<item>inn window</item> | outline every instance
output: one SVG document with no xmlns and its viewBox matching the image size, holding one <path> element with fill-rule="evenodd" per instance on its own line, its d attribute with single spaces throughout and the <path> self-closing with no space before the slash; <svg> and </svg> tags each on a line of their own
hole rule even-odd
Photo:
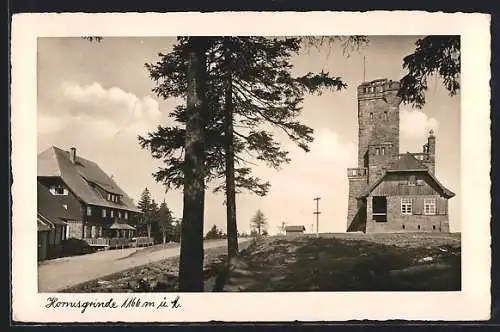
<svg viewBox="0 0 500 332">
<path fill-rule="evenodd" d="M 102 216 L 104 219 L 107 215 L 107 210 L 106 209 L 102 209 Z"/>
<path fill-rule="evenodd" d="M 111 201 L 111 196 L 112 196 L 109 192 L 107 195 L 107 200 L 110 201 Z"/>
<path fill-rule="evenodd" d="M 424 199 L 424 214 L 427 215 L 435 215 L 436 213 L 436 202 L 435 198 L 427 198 L 429 199 Z"/>
<path fill-rule="evenodd" d="M 87 206 L 86 211 L 87 216 L 91 216 L 92 214 L 92 208 L 89 206 Z"/>
<path fill-rule="evenodd" d="M 120 211 L 118 213 L 118 218 L 121 219 L 122 217 L 122 215 Z"/>
<path fill-rule="evenodd" d="M 411 215 L 412 213 L 412 199 L 410 198 L 402 198 L 401 201 L 401 212 L 402 214 Z"/>
<path fill-rule="evenodd" d="M 110 217 L 113 218 L 114 216 L 114 210 L 110 210 Z"/>
<path fill-rule="evenodd" d="M 128 220 L 128 212 L 124 212 L 124 219 L 127 220 Z"/>
</svg>

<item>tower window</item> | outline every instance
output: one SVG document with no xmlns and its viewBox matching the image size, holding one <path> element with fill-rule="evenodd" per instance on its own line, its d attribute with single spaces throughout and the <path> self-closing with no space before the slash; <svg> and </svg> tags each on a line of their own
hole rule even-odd
<svg viewBox="0 0 500 332">
<path fill-rule="evenodd" d="M 370 116 L 369 114 L 370 117 L 370 120 L 373 120 L 373 112 L 370 112 Z"/>
<path fill-rule="evenodd" d="M 433 224 L 433 230 L 437 229 L 436 228 L 435 224 L 434 226 Z"/>
<path fill-rule="evenodd" d="M 376 155 L 380 155 L 380 149 L 379 148 L 375 148 L 375 153 Z"/>
<path fill-rule="evenodd" d="M 385 155 L 385 147 L 382 147 L 381 150 L 381 155 Z"/>
<path fill-rule="evenodd" d="M 388 119 L 388 115 L 387 111 L 384 111 L 384 115 L 383 116 L 384 120 L 387 120 Z"/>
<path fill-rule="evenodd" d="M 419 224 L 417 228 L 418 228 L 419 231 L 420 229 L 420 225 Z"/>
<path fill-rule="evenodd" d="M 402 227 L 403 231 L 405 229 L 405 225 L 403 223 Z"/>
</svg>

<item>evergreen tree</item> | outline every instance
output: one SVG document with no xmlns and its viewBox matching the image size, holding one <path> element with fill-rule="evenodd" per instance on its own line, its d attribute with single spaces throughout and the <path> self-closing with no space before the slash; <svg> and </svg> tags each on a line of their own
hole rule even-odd
<svg viewBox="0 0 500 332">
<path fill-rule="evenodd" d="M 162 243 L 165 244 L 168 238 L 172 239 L 173 235 L 173 220 L 172 213 L 164 200 L 161 204 L 159 209 L 158 216 L 158 226 L 160 233 L 161 231 L 162 239 Z"/>
<path fill-rule="evenodd" d="M 428 87 L 427 82 L 428 78 L 433 75 L 437 75 L 443 80 L 443 84 L 451 96 L 454 96 L 460 88 L 460 65 L 461 61 L 460 44 L 460 36 L 427 36 L 416 41 L 416 48 L 414 52 L 403 59 L 403 67 L 409 71 L 400 81 L 401 83 L 399 94 L 404 102 L 421 109 L 425 103 L 425 93 Z"/>
<path fill-rule="evenodd" d="M 205 236 L 206 239 L 218 239 L 222 238 L 223 234 L 221 230 L 217 228 L 216 224 L 215 226 L 214 224 L 210 230 L 209 230 Z"/>
<path fill-rule="evenodd" d="M 152 213 L 152 202 L 150 193 L 148 189 L 149 188 L 145 188 L 141 195 L 140 199 L 137 205 L 140 210 L 141 210 L 142 214 L 139 220 L 139 233 L 146 235 L 150 238 L 150 229 L 152 221 L 153 214 Z"/>
<path fill-rule="evenodd" d="M 186 101 L 184 146 L 183 177 L 183 213 L 181 231 L 181 241 L 179 271 L 179 291 L 184 292 L 202 292 L 204 284 L 203 263 L 204 256 L 203 245 L 203 235 L 205 188 L 205 180 L 206 138 L 205 131 L 207 115 L 207 107 L 205 95 L 206 87 L 206 55 L 209 40 L 205 37 L 188 37 L 186 42 L 188 46 L 185 53 L 181 57 L 183 63 L 187 63 L 187 69 L 182 73 L 187 74 L 185 88 Z"/>
<path fill-rule="evenodd" d="M 148 237 L 152 238 L 154 234 L 158 234 L 159 216 L 159 209 L 158 205 L 154 199 L 151 202 L 149 223 L 147 225 L 147 231 Z"/>
<path fill-rule="evenodd" d="M 250 222 L 251 226 L 252 229 L 257 231 L 257 234 L 260 235 L 262 234 L 262 230 L 264 230 L 267 225 L 267 221 L 264 215 L 261 211 L 260 208 L 252 218 Z"/>
</svg>

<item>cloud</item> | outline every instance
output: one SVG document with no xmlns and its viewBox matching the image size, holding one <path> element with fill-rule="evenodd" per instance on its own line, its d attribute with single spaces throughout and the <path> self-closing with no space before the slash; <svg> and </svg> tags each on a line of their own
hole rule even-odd
<svg viewBox="0 0 500 332">
<path fill-rule="evenodd" d="M 39 133 L 47 133 L 65 129 L 72 126 L 77 126 L 81 129 L 85 128 L 88 134 L 94 133 L 100 135 L 108 136 L 110 133 L 115 134 L 123 133 L 135 135 L 142 134 L 156 126 L 161 115 L 158 102 L 150 96 L 139 97 L 118 87 L 113 87 L 106 89 L 100 84 L 96 82 L 89 85 L 80 85 L 74 82 L 63 82 L 60 89 L 61 95 L 57 96 L 56 106 L 49 109 L 45 112 L 39 112 Z"/>
<path fill-rule="evenodd" d="M 400 114 L 400 130 L 402 138 L 413 139 L 423 139 L 427 137 L 428 133 L 431 129 L 435 131 L 438 129 L 439 125 L 438 121 L 435 118 L 429 117 L 426 114 L 419 110 L 401 109 Z"/>
</svg>

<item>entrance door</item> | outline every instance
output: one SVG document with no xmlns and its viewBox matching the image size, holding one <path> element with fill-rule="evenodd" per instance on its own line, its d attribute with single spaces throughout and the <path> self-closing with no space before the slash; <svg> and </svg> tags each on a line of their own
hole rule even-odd
<svg viewBox="0 0 500 332">
<path fill-rule="evenodd" d="M 377 222 L 387 222 L 387 200 L 385 196 L 374 196 L 372 202 L 372 209 L 373 219 Z"/>
</svg>

